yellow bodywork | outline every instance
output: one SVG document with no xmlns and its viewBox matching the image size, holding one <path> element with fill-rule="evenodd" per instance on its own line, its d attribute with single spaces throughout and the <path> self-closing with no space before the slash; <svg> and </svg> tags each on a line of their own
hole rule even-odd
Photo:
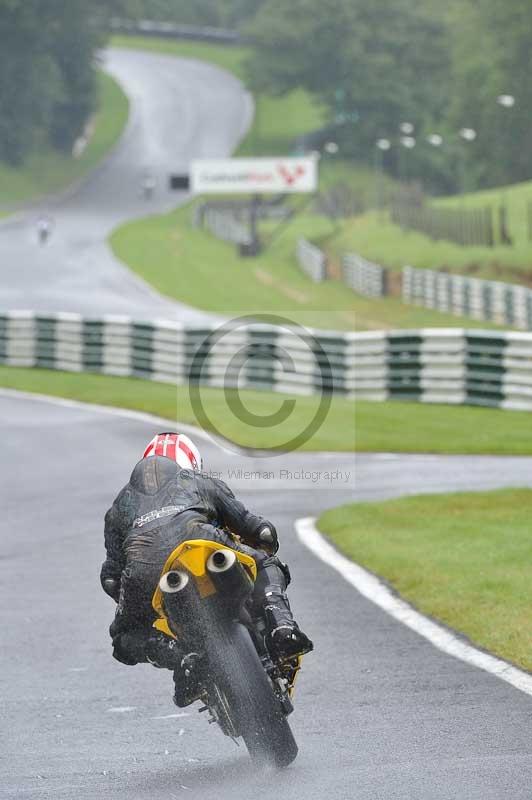
<svg viewBox="0 0 532 800">
<path fill-rule="evenodd" d="M 255 582 L 257 574 L 256 562 L 251 556 L 211 541 L 210 540 L 187 540 L 175 548 L 168 558 L 161 572 L 161 576 L 174 569 L 181 569 L 187 571 L 195 581 L 201 598 L 206 598 L 216 593 L 216 589 L 209 576 L 206 566 L 208 560 L 212 553 L 220 549 L 233 550 L 237 558 Z M 158 585 L 152 599 L 152 605 L 158 616 L 153 625 L 158 630 L 173 638 L 177 638 L 170 628 L 163 606 L 163 594 Z M 302 657 L 298 657 L 290 662 L 285 664 L 282 670 L 288 681 L 289 696 L 293 696 L 295 680 L 301 667 Z"/>
<path fill-rule="evenodd" d="M 206 598 L 216 593 L 216 589 L 209 576 L 206 566 L 209 557 L 218 550 L 232 550 L 255 582 L 257 571 L 255 560 L 250 556 L 212 541 L 199 539 L 185 541 L 175 548 L 166 561 L 162 571 L 161 576 L 174 569 L 182 569 L 189 573 L 195 582 L 201 598 Z M 170 629 L 163 605 L 163 594 L 158 584 L 152 599 L 152 605 L 159 618 L 154 623 L 154 627 L 168 635 L 176 638 Z"/>
</svg>

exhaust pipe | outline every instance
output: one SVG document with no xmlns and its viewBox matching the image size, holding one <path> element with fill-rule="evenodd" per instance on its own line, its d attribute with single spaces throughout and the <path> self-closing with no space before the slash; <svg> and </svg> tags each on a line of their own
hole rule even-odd
<svg viewBox="0 0 532 800">
<path fill-rule="evenodd" d="M 190 579 L 189 574 L 183 570 L 172 570 L 161 576 L 159 583 L 159 587 L 163 595 L 163 606 L 166 613 L 171 630 L 178 636 L 179 630 L 176 626 L 185 624 L 193 615 L 193 607 L 195 596 L 195 589 L 194 584 Z"/>
<path fill-rule="evenodd" d="M 238 599 L 251 592 L 253 585 L 253 581 L 246 570 L 238 560 L 235 552 L 228 549 L 219 549 L 210 556 L 207 562 L 206 567 L 210 577 L 216 589 L 221 593 Z"/>
<path fill-rule="evenodd" d="M 220 549 L 213 553 L 209 558 L 207 562 L 207 568 L 210 573 L 221 573 L 226 572 L 231 569 L 237 560 L 235 552 L 231 550 L 224 550 Z"/>
<path fill-rule="evenodd" d="M 173 570 L 164 574 L 159 581 L 159 587 L 164 594 L 174 594 L 185 589 L 189 581 L 189 575 L 185 572 L 181 570 Z"/>
</svg>

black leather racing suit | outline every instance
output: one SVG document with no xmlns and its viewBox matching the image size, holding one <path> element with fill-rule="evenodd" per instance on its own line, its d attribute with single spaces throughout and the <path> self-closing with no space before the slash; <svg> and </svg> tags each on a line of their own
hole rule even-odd
<svg viewBox="0 0 532 800">
<path fill-rule="evenodd" d="M 101 570 L 101 584 L 109 594 L 108 579 L 115 580 L 116 591 L 111 592 L 118 604 L 115 620 L 109 629 L 113 640 L 115 657 L 127 663 L 138 663 L 139 657 L 125 654 L 124 634 L 142 630 L 148 636 L 155 617 L 151 601 L 166 559 L 180 542 L 198 538 L 216 541 L 251 554 L 257 562 L 258 571 L 253 604 L 267 608 L 267 598 L 278 598 L 289 609 L 285 593 L 290 578 L 288 568 L 275 557 L 277 538 L 274 526 L 264 518 L 248 511 L 224 482 L 201 473 L 180 469 L 173 460 L 160 456 L 151 456 L 138 462 L 131 475 L 129 482 L 118 495 L 105 517 L 105 544 L 107 555 Z M 262 545 L 259 535 L 266 525 L 274 537 L 268 552 L 256 549 Z M 237 542 L 221 528 L 226 528 L 238 535 L 243 542 Z"/>
</svg>

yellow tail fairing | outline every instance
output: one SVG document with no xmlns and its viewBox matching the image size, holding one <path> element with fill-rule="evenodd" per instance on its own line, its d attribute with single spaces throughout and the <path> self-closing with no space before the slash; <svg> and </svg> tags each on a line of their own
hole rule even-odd
<svg viewBox="0 0 532 800">
<path fill-rule="evenodd" d="M 255 559 L 248 555 L 213 541 L 197 539 L 185 541 L 175 548 L 168 558 L 161 572 L 161 576 L 174 569 L 185 569 L 195 581 L 200 597 L 204 599 L 216 593 L 216 589 L 209 576 L 206 566 L 208 560 L 212 553 L 218 550 L 233 550 L 237 558 L 255 582 L 257 571 Z M 173 636 L 163 607 L 163 594 L 158 584 L 152 599 L 152 605 L 159 618 L 154 623 L 154 627 L 168 635 Z"/>
</svg>

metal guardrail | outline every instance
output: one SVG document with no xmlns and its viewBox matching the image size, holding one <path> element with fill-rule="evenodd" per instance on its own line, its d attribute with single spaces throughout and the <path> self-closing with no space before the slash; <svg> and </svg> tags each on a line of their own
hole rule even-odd
<svg viewBox="0 0 532 800">
<path fill-rule="evenodd" d="M 152 36 L 159 37 L 201 41 L 226 44 L 242 44 L 246 41 L 239 32 L 231 30 L 205 26 L 180 25 L 172 23 L 147 20 L 131 20 L 120 18 L 112 18 L 111 23 L 111 30 L 116 33 L 131 35 Z"/>
<path fill-rule="evenodd" d="M 355 254 L 346 254 L 342 260 L 342 266 L 344 283 L 358 293 L 366 296 L 375 297 L 381 297 L 388 294 L 388 270 L 378 265 L 368 261 Z"/>
<path fill-rule="evenodd" d="M 300 238 L 297 243 L 296 256 L 300 267 L 311 280 L 315 282 L 323 282 L 327 277 L 327 260 L 325 255 L 320 249 L 303 238 Z"/>
<path fill-rule="evenodd" d="M 324 332 L 254 323 L 193 327 L 170 322 L 142 323 L 123 317 L 104 316 L 98 319 L 89 319 L 76 314 L 62 313 L 45 315 L 27 311 L 0 314 L 0 363 L 8 365 L 137 377 L 168 383 L 184 384 L 194 382 L 214 387 L 268 389 L 277 392 L 312 394 L 324 392 L 352 396 L 354 392 L 354 334 Z"/>
<path fill-rule="evenodd" d="M 433 270 L 427 270 L 405 267 L 403 271 L 403 301 L 452 314 L 514 327 L 523 330 L 532 330 L 532 290 L 523 286 L 495 281 L 491 281 L 451 274 Z"/>
</svg>

